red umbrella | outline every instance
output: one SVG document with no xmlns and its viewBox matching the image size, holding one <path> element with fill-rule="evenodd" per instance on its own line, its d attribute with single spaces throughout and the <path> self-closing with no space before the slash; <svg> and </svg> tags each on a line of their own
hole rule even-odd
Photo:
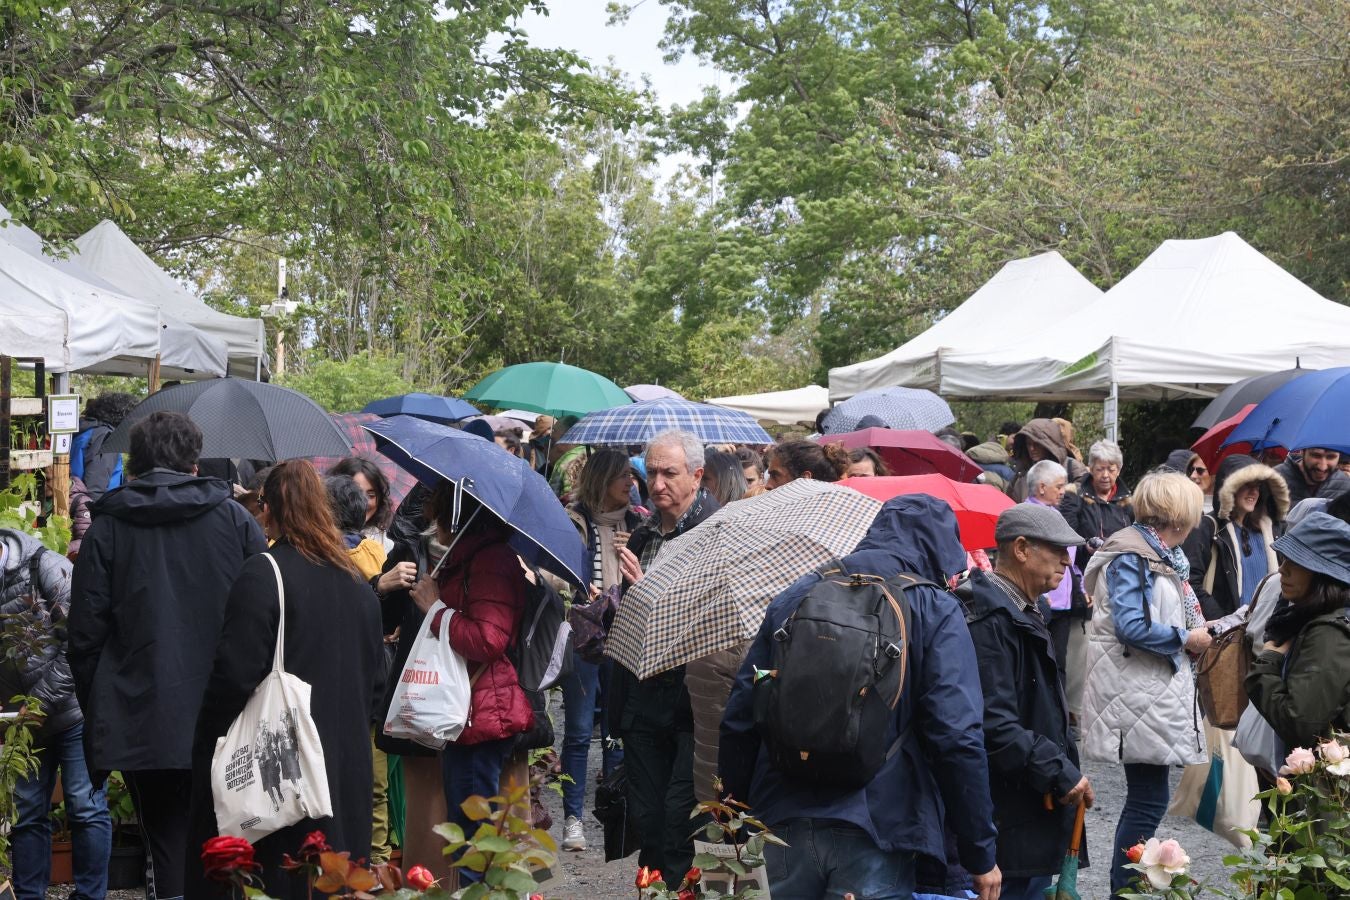
<svg viewBox="0 0 1350 900">
<path fill-rule="evenodd" d="M 897 496 L 908 494 L 926 494 L 946 502 L 955 512 L 963 547 L 969 550 L 986 549 L 995 546 L 995 526 L 1000 512 L 1014 505 L 1013 501 L 999 490 L 989 485 L 956 482 L 941 475 L 930 474 L 916 476 L 847 478 L 838 482 L 883 502 Z"/>
<path fill-rule="evenodd" d="M 1232 432 L 1247 417 L 1257 404 L 1249 404 L 1241 409 L 1238 413 L 1218 423 L 1205 432 L 1190 448 L 1204 460 L 1211 473 L 1215 472 L 1224 458 L 1237 454 L 1248 454 L 1251 450 L 1251 443 L 1241 443 L 1226 447 L 1221 446 Z"/>
<path fill-rule="evenodd" d="M 971 482 L 982 473 L 982 469 L 957 449 L 926 431 L 867 428 L 858 431 L 827 435 L 821 438 L 822 443 L 839 441 L 846 449 L 869 448 L 875 449 L 895 476 L 916 476 L 936 473 L 958 481 Z"/>
</svg>

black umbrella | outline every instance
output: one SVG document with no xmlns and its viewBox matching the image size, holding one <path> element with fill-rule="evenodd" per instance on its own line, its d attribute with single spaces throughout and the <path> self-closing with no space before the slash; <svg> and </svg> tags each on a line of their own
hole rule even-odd
<svg viewBox="0 0 1350 900">
<path fill-rule="evenodd" d="M 302 393 L 279 386 L 229 377 L 179 385 L 156 392 L 133 409 L 105 442 L 103 452 L 128 452 L 130 430 L 138 421 L 157 411 L 181 412 L 197 424 L 203 434 L 202 458 L 242 458 L 273 461 L 312 456 L 345 456 L 351 454 L 351 444 L 324 409 Z"/>
<path fill-rule="evenodd" d="M 1249 405 L 1259 403 L 1276 389 L 1289 381 L 1313 370 L 1296 368 L 1251 377 L 1234 383 L 1212 400 L 1192 424 L 1192 428 L 1208 430 L 1219 423 L 1236 415 Z"/>
</svg>

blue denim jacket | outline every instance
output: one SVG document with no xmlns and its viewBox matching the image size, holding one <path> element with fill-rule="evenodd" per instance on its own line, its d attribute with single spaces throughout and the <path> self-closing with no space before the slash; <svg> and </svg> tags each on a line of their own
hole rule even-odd
<svg viewBox="0 0 1350 900">
<path fill-rule="evenodd" d="M 1175 672 L 1181 665 L 1180 654 L 1188 637 L 1187 629 L 1152 621 L 1148 611 L 1148 598 L 1152 595 L 1154 575 L 1144 558 L 1134 553 L 1125 553 L 1110 562 L 1106 570 L 1110 606 L 1116 638 L 1124 645 L 1170 658 Z"/>
</svg>

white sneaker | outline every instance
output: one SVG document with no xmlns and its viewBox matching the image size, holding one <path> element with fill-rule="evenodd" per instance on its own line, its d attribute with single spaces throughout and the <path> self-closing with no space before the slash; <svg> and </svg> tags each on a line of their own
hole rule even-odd
<svg viewBox="0 0 1350 900">
<path fill-rule="evenodd" d="M 585 851 L 586 843 L 582 822 L 576 816 L 568 816 L 565 821 L 564 836 L 560 848 L 565 851 Z"/>
</svg>

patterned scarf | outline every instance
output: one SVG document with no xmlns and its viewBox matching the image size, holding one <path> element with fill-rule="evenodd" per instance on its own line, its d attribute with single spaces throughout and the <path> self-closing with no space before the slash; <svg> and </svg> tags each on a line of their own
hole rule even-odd
<svg viewBox="0 0 1350 900">
<path fill-rule="evenodd" d="M 1174 571 L 1180 580 L 1185 604 L 1185 621 L 1187 629 L 1202 627 L 1204 623 L 1204 618 L 1198 599 L 1189 583 L 1190 567 L 1189 561 L 1181 547 L 1168 548 L 1154 527 L 1135 522 L 1134 526 L 1142 533 L 1146 541 Z"/>
</svg>

